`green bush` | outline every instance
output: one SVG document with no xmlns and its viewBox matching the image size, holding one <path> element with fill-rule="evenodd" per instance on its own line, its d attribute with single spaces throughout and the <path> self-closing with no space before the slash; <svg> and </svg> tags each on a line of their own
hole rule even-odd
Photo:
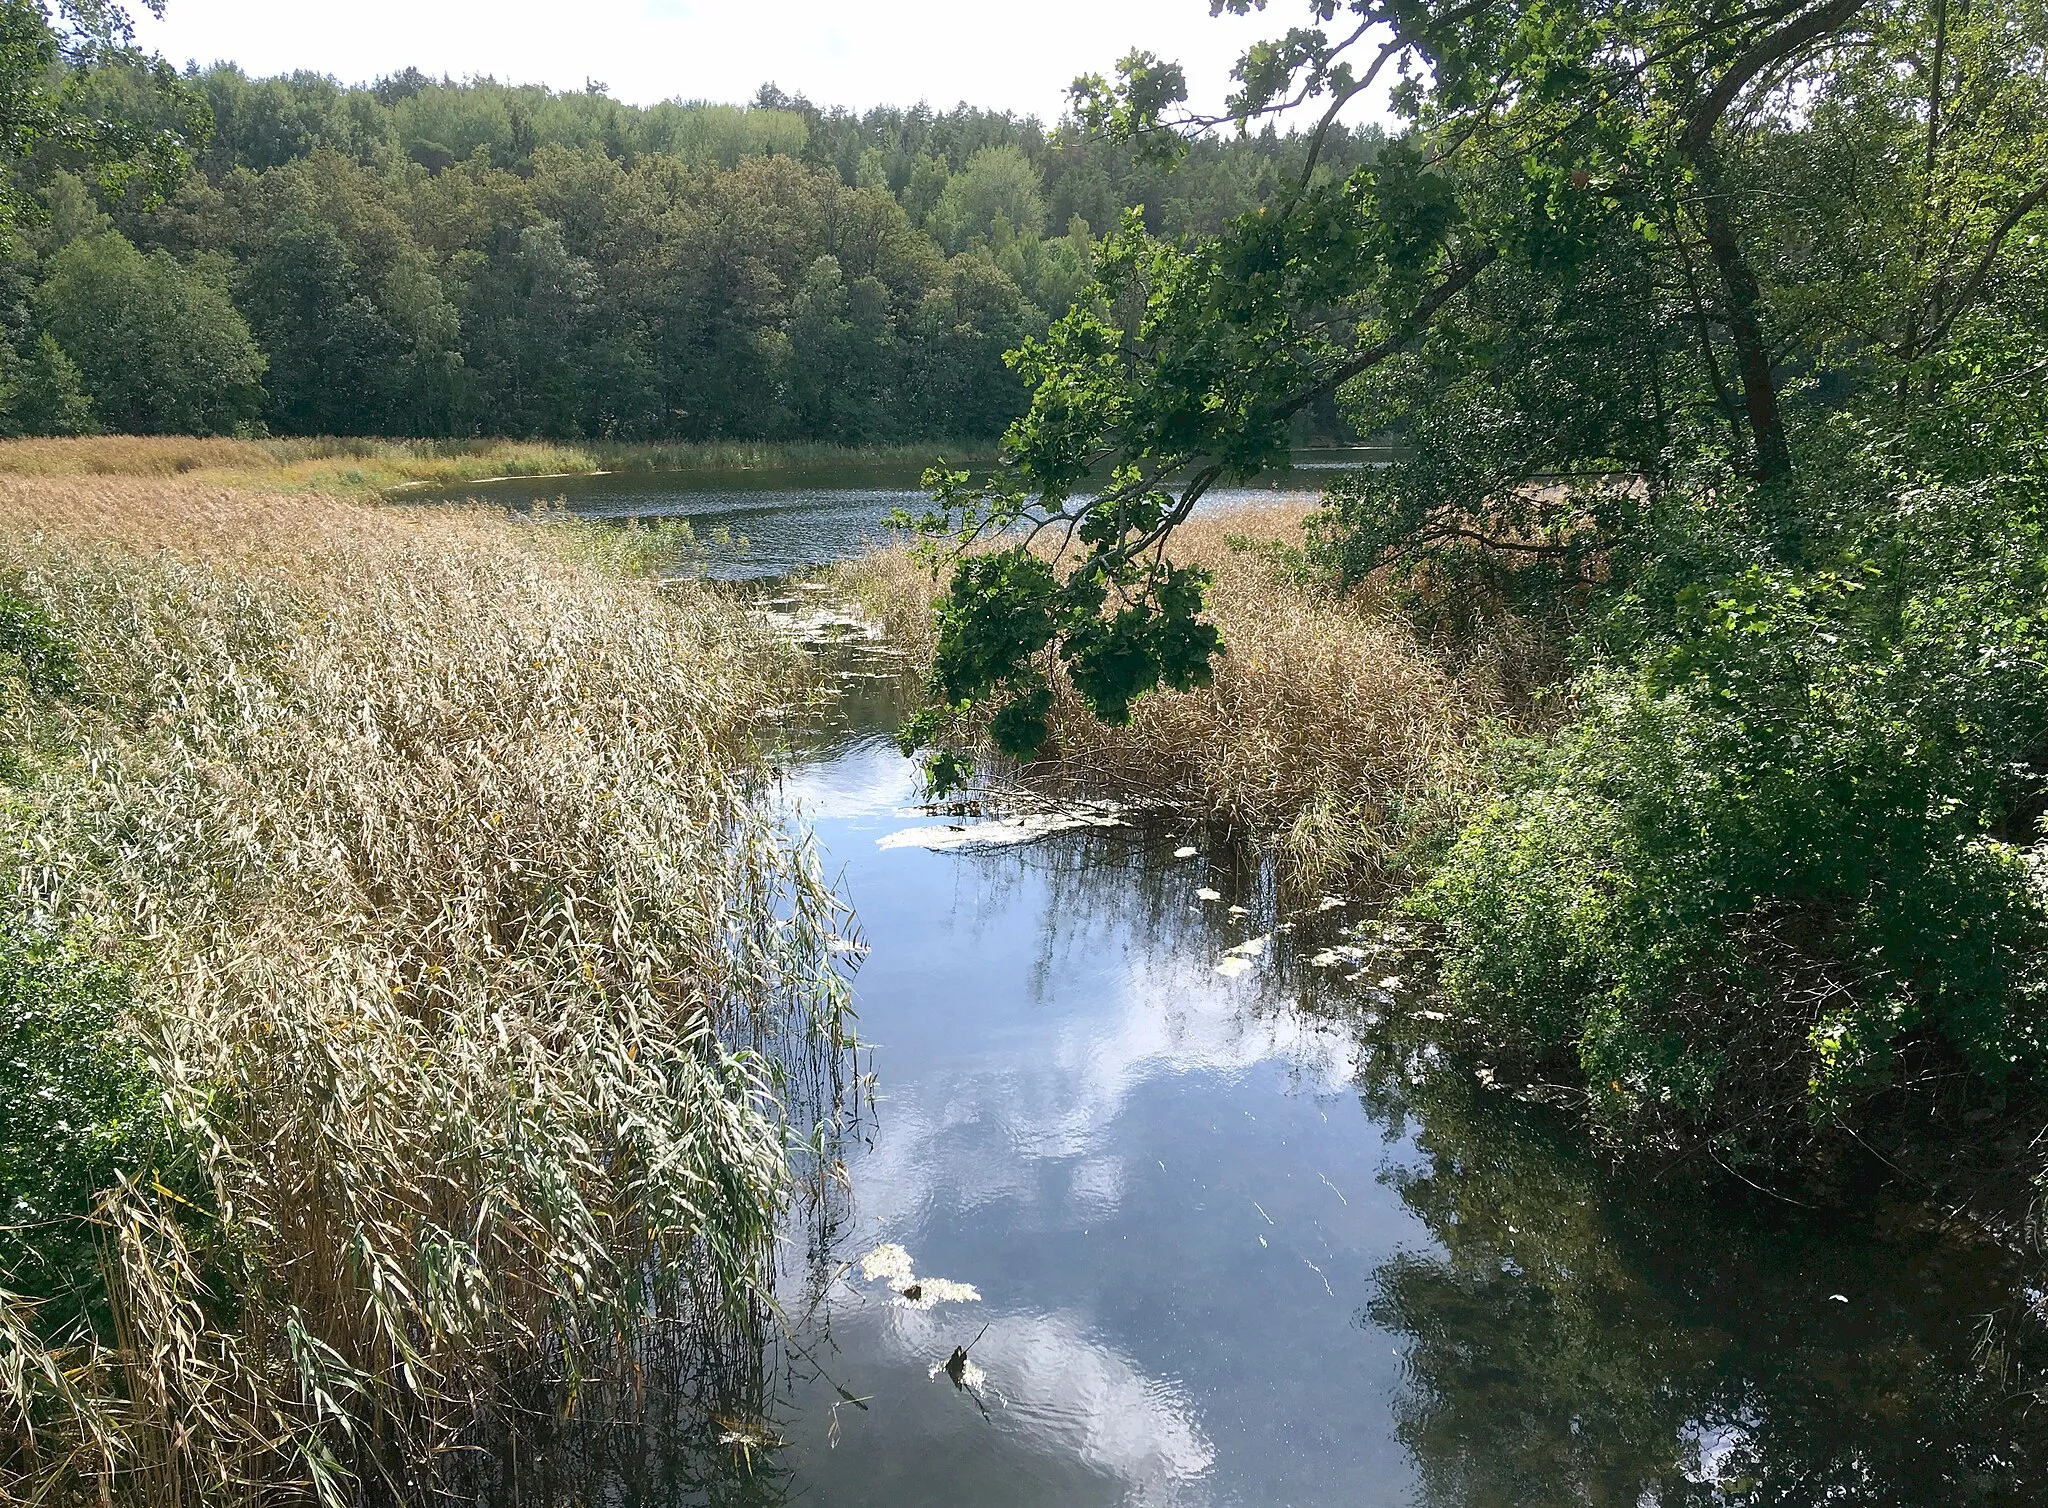
<svg viewBox="0 0 2048 1508">
<path fill-rule="evenodd" d="M 0 677 L 18 677 L 31 692 L 63 693 L 77 690 L 79 669 L 75 646 L 40 605 L 0 590 Z"/>
<path fill-rule="evenodd" d="M 1989 484 L 1905 497 L 1880 536 L 1855 536 L 1828 569 L 1755 565 L 1679 595 L 1669 626 L 1629 656 L 1634 668 L 1596 668 L 1580 682 L 1576 723 L 1463 832 L 1417 904 L 1444 927 L 1449 989 L 1542 1054 L 1574 1054 L 1598 1107 L 1612 1119 L 1647 1111 L 1714 1123 L 1788 1094 L 1832 1114 L 1894 1080 L 1902 1052 L 1936 1051 L 1988 1085 L 2038 1067 L 2046 1057 L 2041 966 L 2048 916 L 2030 852 L 2048 743 L 2048 567 L 2034 498 Z"/>
<path fill-rule="evenodd" d="M 97 1195 L 114 1184 L 117 1171 L 140 1168 L 165 1145 L 161 1094 L 129 1030 L 131 993 L 127 977 L 72 943 L 11 919 L 0 923 L 0 1209 L 0 1287 L 46 1302 L 38 1326 L 51 1334 L 101 1301 L 95 1244 L 89 1220 Z"/>
</svg>

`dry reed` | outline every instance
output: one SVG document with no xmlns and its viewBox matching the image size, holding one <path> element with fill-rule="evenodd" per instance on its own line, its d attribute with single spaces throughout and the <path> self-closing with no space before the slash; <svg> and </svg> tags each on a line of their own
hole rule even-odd
<svg viewBox="0 0 2048 1508">
<path fill-rule="evenodd" d="M 586 473 L 600 469 L 600 462 L 585 449 L 541 442 L 398 440 L 323 437 L 246 439 L 221 437 L 101 435 L 0 441 L 0 475 L 45 477 L 84 476 L 188 478 L 226 487 L 258 487 L 268 491 L 312 491 L 357 497 L 408 485 L 447 486 L 498 476 Z"/>
<path fill-rule="evenodd" d="M 139 1167 L 101 1205 L 113 1333 L 45 1337 L 14 1307 L 0 1324 L 0 1493 L 143 1503 L 353 1499 L 362 1481 L 417 1485 L 480 1407 L 535 1364 L 570 1380 L 632 1351 L 646 1322 L 677 1317 L 715 1333 L 747 1315 L 790 1178 L 785 1064 L 843 1050 L 843 986 L 825 946 L 838 914 L 810 853 L 754 800 L 752 724 L 781 684 L 779 651 L 737 606 L 696 584 L 662 588 L 606 568 L 576 532 L 470 510 L 395 510 L 170 482 L 0 480 L 0 588 L 42 606 L 79 646 L 85 693 L 15 706 L 4 736 L 37 772 L 0 810 L 10 854 L 6 920 L 93 931 L 139 973 L 138 1031 L 195 1174 L 182 1183 Z"/>
<path fill-rule="evenodd" d="M 1454 675 L 1370 589 L 1343 595 L 1299 579 L 1274 565 L 1270 546 L 1300 546 L 1306 506 L 1275 505 L 1198 518 L 1175 533 L 1171 554 L 1214 573 L 1208 612 L 1225 639 L 1212 686 L 1187 692 L 1159 691 L 1138 700 L 1128 726 L 1108 726 L 1091 717 L 1072 688 L 1059 677 L 1048 756 L 1023 774 L 1026 781 L 1098 796 L 1136 797 L 1205 814 L 1248 834 L 1278 840 L 1296 878 L 1314 884 L 1341 870 L 1375 870 L 1397 862 L 1405 846 L 1442 826 L 1482 785 L 1481 750 L 1505 700 L 1491 662 L 1482 658 Z M 912 654 L 928 662 L 934 646 L 935 581 L 928 567 L 902 546 L 880 550 L 839 570 L 838 577 Z"/>
<path fill-rule="evenodd" d="M 453 488 L 490 478 L 562 476 L 610 470 L 663 470 L 720 473 L 812 466 L 880 465 L 921 468 L 943 453 L 956 460 L 975 457 L 985 446 L 928 444 L 857 448 L 812 443 L 724 442 L 628 443 L 296 437 L 259 438 L 105 435 L 0 440 L 0 476 L 102 476 L 194 479 L 229 488 L 316 492 L 361 497 L 408 488 Z"/>
</svg>

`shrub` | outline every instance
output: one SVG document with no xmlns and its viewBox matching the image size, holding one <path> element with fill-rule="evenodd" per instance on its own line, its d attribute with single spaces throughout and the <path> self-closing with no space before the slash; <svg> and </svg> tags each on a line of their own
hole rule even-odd
<svg viewBox="0 0 2048 1508">
<path fill-rule="evenodd" d="M 145 1061 L 131 1018 L 131 985 L 127 976 L 65 939 L 10 916 L 0 927 L 0 1287 L 38 1302 L 37 1325 L 49 1335 L 66 1335 L 85 1312 L 101 1310 L 104 1299 L 90 1220 L 96 1198 L 167 1145 L 162 1086 Z"/>
<path fill-rule="evenodd" d="M 1911 496 L 1882 537 L 1861 537 L 1830 570 L 1755 565 L 1681 597 L 1673 630 L 1631 670 L 1595 670 L 1579 686 L 1579 721 L 1462 834 L 1418 904 L 1445 927 L 1449 989 L 1541 1051 L 1574 1051 L 1597 1103 L 1616 1116 L 1651 1110 L 1711 1121 L 1759 1100 L 1803 1099 L 1819 1114 L 1841 1110 L 1895 1078 L 1902 1050 L 1929 1049 L 1992 1085 L 2040 1066 L 2048 1049 L 2041 968 L 2048 918 L 2029 852 L 2048 729 L 2048 625 L 2040 610 L 2048 555 L 2027 494 L 1989 485 Z"/>
</svg>

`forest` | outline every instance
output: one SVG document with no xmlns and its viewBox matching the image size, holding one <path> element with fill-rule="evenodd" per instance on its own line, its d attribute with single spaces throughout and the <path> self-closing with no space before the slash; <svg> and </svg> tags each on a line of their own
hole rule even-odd
<svg viewBox="0 0 2048 1508">
<path fill-rule="evenodd" d="M 70 143 L 51 139 L 9 166 L 27 224 L 0 265 L 0 434 L 115 432 L 647 440 L 794 440 L 857 445 L 943 438 L 992 442 L 1022 409 L 1026 390 L 1002 357 L 1068 311 L 1092 278 L 1095 241 L 1134 205 L 1160 233 L 1211 231 L 1257 202 L 1300 159 L 1301 141 L 1273 130 L 1206 144 L 1193 165 L 1170 175 L 1127 148 L 969 106 L 827 110 L 765 84 L 751 106 L 620 103 L 595 82 L 580 94 L 403 73 L 355 88 L 312 73 L 260 80 L 224 65 L 176 74 L 101 65 L 80 76 L 94 109 L 164 139 L 175 180 L 140 174 L 109 190 Z M 1366 160 L 1380 139 L 1369 129 L 1325 149 L 1326 172 Z"/>
</svg>

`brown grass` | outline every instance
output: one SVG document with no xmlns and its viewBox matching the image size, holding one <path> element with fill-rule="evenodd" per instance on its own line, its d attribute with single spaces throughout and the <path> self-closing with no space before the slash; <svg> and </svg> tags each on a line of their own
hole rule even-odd
<svg viewBox="0 0 2048 1508">
<path fill-rule="evenodd" d="M 776 1058 L 841 1050 L 841 987 L 824 946 L 837 912 L 812 859 L 755 801 L 754 720 L 788 689 L 766 632 L 711 589 L 627 577 L 611 540 L 559 521 L 520 525 L 482 509 L 401 510 L 181 482 L 0 479 L 0 592 L 38 604 L 77 646 L 86 688 L 61 699 L 7 687 L 0 738 L 31 774 L 0 807 L 8 860 L 0 923 L 87 937 L 137 976 L 136 1036 L 162 1088 L 183 1175 L 174 1194 L 145 1166 L 105 1193 L 101 1215 L 114 1329 L 46 1336 L 26 1307 L 0 1304 L 0 1495 L 140 1503 L 352 1499 L 351 1472 L 425 1472 L 481 1405 L 538 1359 L 573 1374 L 608 1365 L 655 1317 L 716 1329 L 748 1313 L 790 1177 Z"/>
<path fill-rule="evenodd" d="M 209 437 L 107 435 L 0 441 L 0 476 L 190 478 L 221 486 L 362 496 L 404 486 L 451 486 L 497 476 L 585 473 L 602 469 L 599 461 L 588 449 L 534 442 L 394 440 L 351 438 L 244 439 Z"/>
<path fill-rule="evenodd" d="M 1282 504 L 1199 519 L 1177 531 L 1171 554 L 1215 573 L 1208 612 L 1226 643 L 1211 687 L 1185 692 L 1162 691 L 1140 699 L 1128 727 L 1108 727 L 1091 717 L 1069 685 L 1058 685 L 1052 755 L 1024 774 L 1028 780 L 1103 795 L 1146 798 L 1203 813 L 1250 834 L 1279 841 L 1297 876 L 1311 884 L 1341 870 L 1385 868 L 1417 837 L 1435 831 L 1481 788 L 1480 752 L 1506 701 L 1498 655 L 1484 655 L 1454 676 L 1368 588 L 1345 597 L 1292 578 L 1258 547 L 1300 545 L 1307 506 Z M 928 661 L 934 647 L 934 578 L 900 546 L 843 567 L 839 577 L 905 646 Z"/>
<path fill-rule="evenodd" d="M 84 476 L 199 479 L 219 486 L 361 497 L 418 488 L 452 488 L 492 478 L 586 474 L 610 469 L 728 473 L 806 466 L 876 465 L 921 468 L 942 452 L 956 460 L 974 458 L 985 446 L 936 443 L 873 448 L 755 442 L 640 444 L 597 442 L 562 444 L 500 440 L 419 440 L 331 437 L 241 439 L 220 437 L 97 436 L 0 440 L 0 476 L 47 477 Z"/>
</svg>

